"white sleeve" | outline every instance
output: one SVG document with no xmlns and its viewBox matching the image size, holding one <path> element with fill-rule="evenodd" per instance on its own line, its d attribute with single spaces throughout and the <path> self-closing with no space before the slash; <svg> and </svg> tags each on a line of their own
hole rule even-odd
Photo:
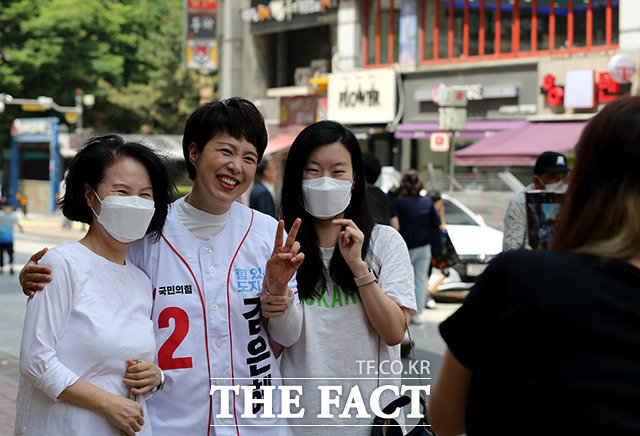
<svg viewBox="0 0 640 436">
<path fill-rule="evenodd" d="M 372 242 L 375 257 L 379 258 L 380 266 L 378 280 L 378 284 L 383 292 L 400 306 L 409 309 L 410 316 L 414 316 L 417 312 L 417 308 L 414 287 L 413 275 L 411 262 L 408 250 L 406 244 L 400 234 L 391 227 L 377 225 L 373 228 L 376 233 L 376 240 Z"/>
<path fill-rule="evenodd" d="M 21 345 L 19 367 L 21 375 L 55 401 L 64 390 L 78 380 L 79 376 L 64 365 L 58 360 L 56 350 L 58 339 L 71 314 L 73 301 L 73 293 L 71 287 L 69 265 L 64 262 L 59 254 L 48 252 L 39 264 L 51 266 L 52 272 L 52 281 L 46 284 L 43 291 L 37 292 L 35 296 L 28 301 L 25 317 Z"/>
<path fill-rule="evenodd" d="M 301 334 L 303 318 L 302 306 L 293 295 L 286 299 L 287 308 L 282 316 L 269 319 L 268 328 L 269 326 L 269 333 L 274 340 L 285 347 L 289 347 L 297 342 Z"/>
</svg>

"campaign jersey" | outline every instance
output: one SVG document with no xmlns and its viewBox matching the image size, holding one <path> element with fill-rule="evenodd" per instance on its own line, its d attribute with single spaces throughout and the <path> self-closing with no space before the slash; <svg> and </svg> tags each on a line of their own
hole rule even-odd
<svg viewBox="0 0 640 436">
<path fill-rule="evenodd" d="M 170 209 L 161 238 L 157 242 L 148 237 L 132 246 L 129 251 L 130 259 L 148 274 L 154 287 L 154 304 L 152 318 L 155 328 L 158 364 L 165 373 L 165 388 L 147 402 L 153 430 L 156 436 L 181 434 L 198 435 L 253 435 L 267 431 L 271 434 L 285 434 L 285 427 L 255 427 L 256 424 L 285 425 L 287 420 L 261 418 L 262 406 L 252 407 L 258 418 L 241 418 L 244 411 L 244 394 L 231 395 L 227 408 L 234 417 L 227 419 L 217 417 L 222 408 L 220 392 L 210 395 L 211 386 L 252 385 L 256 387 L 281 384 L 279 369 L 260 319 L 259 297 L 267 261 L 272 253 L 277 224 L 275 220 L 236 202 L 232 204 L 230 220 L 220 233 L 205 242 L 197 240 L 179 221 L 174 206 Z M 274 415 L 280 411 L 280 397 L 277 390 L 273 396 Z M 295 281 L 289 285 L 295 291 Z"/>
</svg>

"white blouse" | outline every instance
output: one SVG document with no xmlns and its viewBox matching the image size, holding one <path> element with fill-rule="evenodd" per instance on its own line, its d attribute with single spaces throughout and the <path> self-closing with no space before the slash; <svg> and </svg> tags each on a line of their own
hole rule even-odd
<svg viewBox="0 0 640 436">
<path fill-rule="evenodd" d="M 116 264 L 96 254 L 77 241 L 50 249 L 39 263 L 52 267 L 52 280 L 28 302 L 23 331 L 20 358 L 20 376 L 16 412 L 15 435 L 65 434 L 90 435 L 120 435 L 121 431 L 107 420 L 106 415 L 56 399 L 62 392 L 80 378 L 116 395 L 128 397 L 130 387 L 122 382 L 127 366 L 126 359 L 155 360 L 155 343 L 152 322 L 150 318 L 152 305 L 152 287 L 149 278 L 129 261 L 126 265 Z M 145 424 L 139 435 L 151 435 L 144 398 L 138 398 L 145 411 Z"/>
</svg>

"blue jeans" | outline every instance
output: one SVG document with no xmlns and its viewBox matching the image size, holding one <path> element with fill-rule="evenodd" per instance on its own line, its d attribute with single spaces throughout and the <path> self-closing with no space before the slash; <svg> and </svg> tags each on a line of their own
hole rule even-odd
<svg viewBox="0 0 640 436">
<path fill-rule="evenodd" d="M 429 245 L 418 247 L 408 249 L 413 269 L 415 291 L 417 308 L 418 315 L 420 314 L 424 308 L 426 303 L 426 283 L 428 270 L 428 266 L 431 261 L 431 250 Z"/>
</svg>

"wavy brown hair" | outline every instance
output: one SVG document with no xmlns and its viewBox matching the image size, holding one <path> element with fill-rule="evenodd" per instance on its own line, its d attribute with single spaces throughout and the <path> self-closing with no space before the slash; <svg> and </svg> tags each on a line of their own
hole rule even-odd
<svg viewBox="0 0 640 436">
<path fill-rule="evenodd" d="M 640 254 L 640 97 L 624 97 L 608 104 L 587 124 L 576 146 L 576 160 L 564 203 L 560 213 L 552 247 L 555 250 L 569 251 L 606 258 L 625 260 Z"/>
<path fill-rule="evenodd" d="M 424 181 L 417 171 L 413 169 L 409 169 L 402 172 L 399 190 L 399 195 L 403 196 L 408 195 L 419 195 L 421 190 L 424 189 L 425 185 Z"/>
</svg>

